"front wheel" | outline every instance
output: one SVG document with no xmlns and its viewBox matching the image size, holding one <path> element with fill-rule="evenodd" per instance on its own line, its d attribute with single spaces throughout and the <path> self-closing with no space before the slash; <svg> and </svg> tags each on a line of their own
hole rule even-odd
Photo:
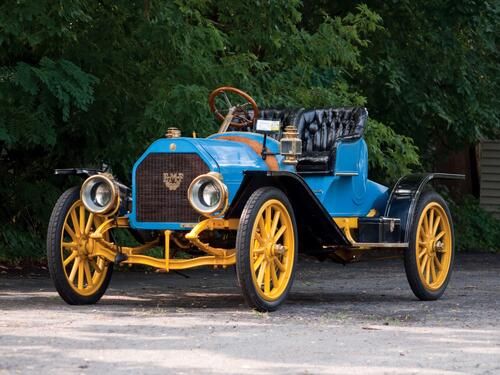
<svg viewBox="0 0 500 375">
<path fill-rule="evenodd" d="M 421 300 L 436 300 L 444 293 L 452 272 L 454 256 L 454 234 L 450 211 L 444 199 L 434 191 L 429 191 L 422 194 L 417 204 L 409 237 L 409 246 L 405 253 L 405 268 L 408 281 L 414 294 Z"/>
<path fill-rule="evenodd" d="M 260 311 L 274 311 L 284 302 L 292 285 L 297 254 L 298 241 L 296 225 L 292 207 L 286 196 L 281 190 L 271 187 L 264 187 L 258 189 L 251 195 L 244 208 L 241 217 L 236 241 L 237 255 L 236 269 L 239 282 L 246 301 L 250 306 Z"/>
<path fill-rule="evenodd" d="M 90 238 L 90 234 L 104 221 L 104 217 L 88 212 L 79 197 L 80 190 L 77 186 L 64 192 L 55 205 L 48 225 L 47 242 L 47 250 L 48 268 L 56 289 L 59 294 L 68 304 L 77 305 L 91 304 L 95 303 L 101 298 L 108 286 L 113 270 L 113 264 L 102 258 L 91 255 L 91 250 L 95 245 L 94 240 Z M 105 236 L 106 240 L 108 235 L 106 232 Z"/>
</svg>

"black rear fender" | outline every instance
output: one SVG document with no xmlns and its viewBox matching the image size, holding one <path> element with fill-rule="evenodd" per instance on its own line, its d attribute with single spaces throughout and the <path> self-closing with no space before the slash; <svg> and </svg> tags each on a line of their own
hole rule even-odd
<svg viewBox="0 0 500 375">
<path fill-rule="evenodd" d="M 429 183 L 433 180 L 463 180 L 465 175 L 458 174 L 436 173 L 417 173 L 404 176 L 400 178 L 393 188 L 387 203 L 384 217 L 399 218 L 401 225 L 401 242 L 408 242 L 410 230 L 413 223 L 413 217 L 420 196 L 425 189 L 429 187 Z"/>
</svg>

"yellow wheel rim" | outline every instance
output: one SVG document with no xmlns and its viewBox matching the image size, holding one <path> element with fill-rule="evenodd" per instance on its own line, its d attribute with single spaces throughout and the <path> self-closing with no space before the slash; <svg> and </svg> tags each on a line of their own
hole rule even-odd
<svg viewBox="0 0 500 375">
<path fill-rule="evenodd" d="M 437 290 L 443 285 L 449 272 L 452 254 L 452 243 L 451 228 L 447 214 L 441 205 L 435 202 L 431 202 L 423 210 L 419 220 L 417 228 L 416 249 L 416 260 L 420 278 L 425 288 L 429 290 Z"/>
<path fill-rule="evenodd" d="M 259 295 L 264 299 L 269 301 L 273 301 L 279 298 L 285 291 L 288 285 L 292 275 L 295 253 L 295 243 L 294 230 L 291 218 L 285 206 L 279 201 L 275 199 L 270 199 L 260 209 L 257 214 L 252 231 L 250 250 L 251 271 L 253 283 Z"/>
<path fill-rule="evenodd" d="M 64 273 L 68 283 L 77 294 L 84 296 L 88 296 L 92 295 L 99 290 L 105 280 L 108 268 L 108 262 L 102 258 L 92 256 L 92 252 L 96 242 L 90 238 L 90 234 L 104 221 L 102 217 L 91 213 L 86 210 L 82 202 L 79 200 L 72 205 L 65 218 L 61 238 L 61 257 Z"/>
</svg>

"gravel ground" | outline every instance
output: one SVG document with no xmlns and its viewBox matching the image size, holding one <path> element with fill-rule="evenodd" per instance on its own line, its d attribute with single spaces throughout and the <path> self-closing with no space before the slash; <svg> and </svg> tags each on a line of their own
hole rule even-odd
<svg viewBox="0 0 500 375">
<path fill-rule="evenodd" d="M 431 302 L 417 302 L 408 286 L 401 259 L 373 261 L 345 266 L 302 259 L 296 281 L 288 302 L 277 313 L 263 314 L 249 310 L 244 304 L 236 284 L 234 269 L 216 270 L 202 269 L 187 271 L 188 279 L 179 274 L 116 272 L 107 293 L 96 306 L 70 307 L 59 298 L 46 274 L 18 276 L 0 275 L 0 373 L 97 373 L 114 372 L 153 373 L 322 374 L 375 374 L 384 373 L 407 374 L 500 374 L 500 255 L 470 254 L 458 256 L 454 275 L 442 300 Z"/>
</svg>

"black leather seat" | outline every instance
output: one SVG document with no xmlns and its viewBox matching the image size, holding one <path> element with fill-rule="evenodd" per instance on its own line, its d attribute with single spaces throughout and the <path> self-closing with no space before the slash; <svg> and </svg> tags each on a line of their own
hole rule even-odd
<svg viewBox="0 0 500 375">
<path fill-rule="evenodd" d="M 302 140 L 302 154 L 299 158 L 297 166 L 297 171 L 302 172 L 333 172 L 335 163 L 336 149 L 337 142 L 341 140 L 355 140 L 361 138 L 364 132 L 365 125 L 368 115 L 366 108 L 360 107 L 345 107 L 338 108 L 314 109 L 303 111 L 297 116 L 295 124 Z"/>
<path fill-rule="evenodd" d="M 302 140 L 302 155 L 298 157 L 297 171 L 306 173 L 333 172 L 335 163 L 337 142 L 342 141 L 357 140 L 363 136 L 368 113 L 367 109 L 363 107 L 343 107 L 339 108 L 308 109 L 310 110 L 285 108 L 284 109 L 272 108 L 261 109 L 258 118 L 268 120 L 279 120 L 281 124 L 280 132 L 269 136 L 280 140 L 284 129 L 287 125 L 295 125 Z M 249 110 L 250 119 L 252 114 Z"/>
</svg>

